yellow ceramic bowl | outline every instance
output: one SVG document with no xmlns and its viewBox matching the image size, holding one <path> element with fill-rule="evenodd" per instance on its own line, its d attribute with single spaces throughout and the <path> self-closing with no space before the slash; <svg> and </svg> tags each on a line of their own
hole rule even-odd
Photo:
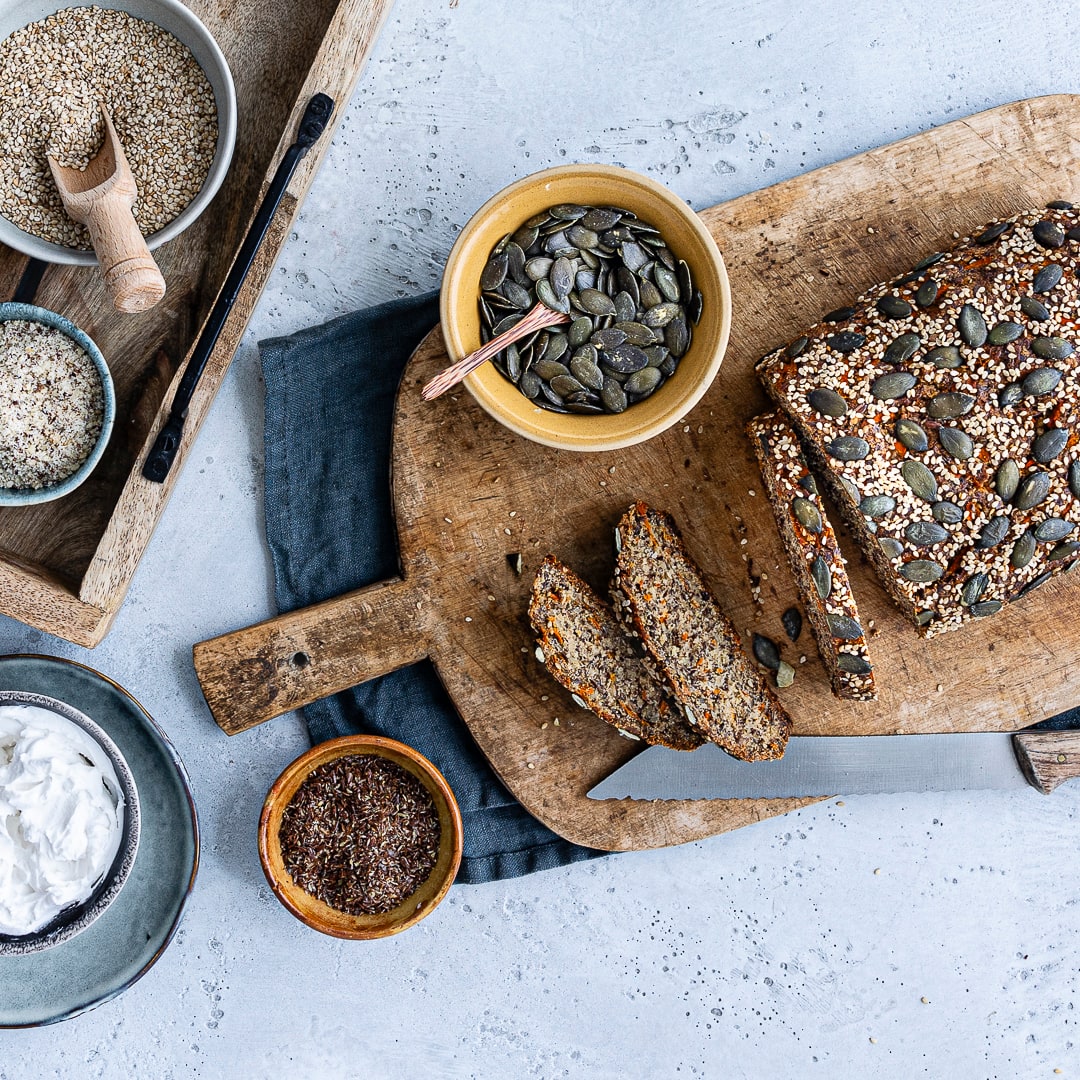
<svg viewBox="0 0 1080 1080">
<path fill-rule="evenodd" d="M 463 229 L 449 254 L 439 299 L 442 331 L 451 361 L 456 361 L 480 346 L 479 277 L 493 247 L 506 234 L 517 230 L 527 219 L 555 204 L 570 203 L 623 206 L 658 229 L 677 258 L 685 259 L 704 301 L 701 319 L 693 329 L 692 343 L 672 377 L 650 396 L 617 415 L 565 415 L 541 409 L 526 398 L 488 362 L 465 380 L 465 385 L 484 410 L 508 428 L 529 439 L 549 446 L 581 451 L 610 450 L 639 443 L 665 430 L 688 413 L 709 388 L 719 369 L 727 344 L 731 321 L 731 295 L 723 259 L 704 223 L 686 204 L 661 184 L 626 169 L 603 165 L 567 165 L 546 170 L 514 182 L 483 205 Z"/>
<path fill-rule="evenodd" d="M 390 936 L 412 927 L 432 911 L 446 895 L 456 875 L 462 855 L 463 833 L 460 811 L 448 783 L 427 758 L 405 744 L 384 737 L 351 735 L 320 743 L 291 763 L 273 785 L 265 801 L 259 824 L 258 845 L 263 871 L 275 895 L 292 914 L 315 930 L 340 938 L 366 940 Z M 296 885 L 284 865 L 279 836 L 282 815 L 305 779 L 319 766 L 348 755 L 376 755 L 396 763 L 419 780 L 432 796 L 440 820 L 441 834 L 437 861 L 430 875 L 415 892 L 386 914 L 350 915 L 333 908 Z"/>
</svg>

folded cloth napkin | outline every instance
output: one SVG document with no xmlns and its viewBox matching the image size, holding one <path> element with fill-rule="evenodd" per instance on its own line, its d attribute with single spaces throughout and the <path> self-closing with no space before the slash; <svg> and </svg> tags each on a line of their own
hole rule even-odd
<svg viewBox="0 0 1080 1080">
<path fill-rule="evenodd" d="M 273 559 L 278 610 L 290 611 L 397 575 L 399 564 L 389 482 L 392 420 L 397 386 L 409 356 L 438 319 L 437 293 L 357 312 L 290 336 L 260 343 L 265 382 L 265 509 L 267 538 Z M 476 883 L 518 876 L 606 854 L 564 841 L 530 815 L 504 787 L 473 740 L 429 662 L 423 662 L 314 703 L 302 711 L 312 743 L 357 732 L 390 736 L 419 750 L 441 770 L 456 795 L 464 822 L 464 853 L 457 881 Z"/>
</svg>

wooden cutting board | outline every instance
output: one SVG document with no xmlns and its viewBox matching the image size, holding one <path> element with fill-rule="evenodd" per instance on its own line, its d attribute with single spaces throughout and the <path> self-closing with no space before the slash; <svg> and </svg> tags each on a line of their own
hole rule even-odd
<svg viewBox="0 0 1080 1080">
<path fill-rule="evenodd" d="M 1017 102 L 912 137 L 707 210 L 702 215 L 726 259 L 735 301 L 730 347 L 714 386 L 684 422 L 642 446 L 597 455 L 556 451 L 522 440 L 487 417 L 465 392 L 425 405 L 419 387 L 448 362 L 438 330 L 429 335 L 407 366 L 397 405 L 392 476 L 404 577 L 195 646 L 195 664 L 207 701 L 219 724 L 230 733 L 429 655 L 476 740 L 512 792 L 536 816 L 569 840 L 609 850 L 645 848 L 689 841 L 801 806 L 800 801 L 591 802 L 585 792 L 639 749 L 572 702 L 535 659 L 526 611 L 531 579 L 543 556 L 554 551 L 602 591 L 613 567 L 612 526 L 636 498 L 672 512 L 740 633 L 762 632 L 781 644 L 798 677 L 781 695 L 801 735 L 837 735 L 1015 729 L 1075 705 L 1080 687 L 1080 574 L 1048 584 L 1002 615 L 925 642 L 898 614 L 848 537 L 843 537 L 880 687 L 877 703 L 845 702 L 833 697 L 808 629 L 794 646 L 784 635 L 779 616 L 798 599 L 743 425 L 768 405 L 751 369 L 757 359 L 878 281 L 905 271 L 921 258 L 989 220 L 1059 198 L 1080 199 L 1080 96 L 1053 96 Z M 517 552 L 523 557 L 519 576 L 507 560 Z"/>
</svg>

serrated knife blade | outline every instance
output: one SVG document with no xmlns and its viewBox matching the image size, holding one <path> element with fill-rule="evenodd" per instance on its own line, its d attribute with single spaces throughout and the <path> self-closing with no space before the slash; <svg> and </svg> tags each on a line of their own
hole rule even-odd
<svg viewBox="0 0 1080 1080">
<path fill-rule="evenodd" d="M 749 763 L 735 759 L 711 743 L 689 753 L 657 746 L 649 747 L 588 791 L 588 798 L 653 800 L 772 798 L 954 790 L 1016 789 L 1033 784 L 1046 792 L 1061 780 L 1080 774 L 1080 732 L 1063 732 L 1014 736 L 1008 733 L 972 733 L 890 736 L 797 737 L 790 739 L 783 757 L 775 761 Z M 1039 750 L 1058 774 L 1047 787 L 1037 772 L 1030 781 L 1021 766 L 1013 738 L 1025 740 L 1022 757 L 1030 765 Z"/>
</svg>

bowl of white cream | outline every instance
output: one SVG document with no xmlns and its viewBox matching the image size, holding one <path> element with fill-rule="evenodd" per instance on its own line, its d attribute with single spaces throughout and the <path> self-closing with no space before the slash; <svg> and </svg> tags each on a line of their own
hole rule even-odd
<svg viewBox="0 0 1080 1080">
<path fill-rule="evenodd" d="M 140 818 L 138 794 L 130 768 L 114 742 L 94 721 L 68 704 L 42 695 L 15 691 L 0 691 L 0 955 L 24 954 L 53 947 L 82 932 L 100 917 L 119 893 L 134 863 L 139 841 Z"/>
</svg>

